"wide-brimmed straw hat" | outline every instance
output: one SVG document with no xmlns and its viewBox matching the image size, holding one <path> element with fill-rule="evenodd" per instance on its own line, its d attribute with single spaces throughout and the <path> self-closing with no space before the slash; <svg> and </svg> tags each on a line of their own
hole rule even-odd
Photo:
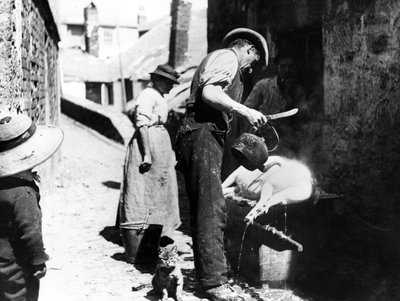
<svg viewBox="0 0 400 301">
<path fill-rule="evenodd" d="M 63 140 L 63 133 L 61 129 L 53 126 L 41 125 L 35 125 L 28 116 L 21 114 L 11 114 L 3 108 L 0 108 L 0 178 L 16 174 L 23 171 L 28 170 L 44 162 L 54 154 L 61 144 Z"/>
<path fill-rule="evenodd" d="M 251 42 L 260 53 L 260 58 L 263 63 L 265 67 L 268 66 L 268 55 L 269 55 L 267 42 L 263 36 L 257 32 L 253 30 L 246 28 L 237 28 L 227 33 L 222 42 L 222 47 L 227 47 L 234 41 L 238 39 L 245 39 Z"/>
<path fill-rule="evenodd" d="M 179 84 L 178 80 L 179 76 L 179 75 L 175 70 L 174 68 L 167 64 L 162 64 L 164 65 L 158 65 L 154 72 L 153 70 L 150 74 L 161 76 L 170 80 L 177 84 Z"/>
</svg>

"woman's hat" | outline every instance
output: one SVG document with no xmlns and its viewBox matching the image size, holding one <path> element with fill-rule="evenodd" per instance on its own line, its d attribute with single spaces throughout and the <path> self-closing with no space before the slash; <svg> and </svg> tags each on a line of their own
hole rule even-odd
<svg viewBox="0 0 400 301">
<path fill-rule="evenodd" d="M 63 133 L 61 129 L 53 126 L 41 125 L 36 126 L 28 116 L 21 114 L 10 114 L 7 109 L 0 108 L 0 178 L 16 174 L 23 171 L 28 170 L 44 162 L 54 154 L 61 144 L 63 140 Z"/>
<path fill-rule="evenodd" d="M 161 76 L 170 80 L 177 84 L 179 84 L 178 80 L 179 76 L 179 75 L 175 70 L 174 68 L 167 64 L 162 64 L 164 65 L 158 65 L 154 72 L 153 70 L 150 74 Z"/>
<path fill-rule="evenodd" d="M 257 32 L 253 30 L 246 28 L 236 28 L 228 33 L 224 38 L 222 42 L 222 47 L 227 47 L 234 41 L 238 39 L 245 39 L 250 41 L 260 53 L 260 58 L 263 62 L 265 66 L 268 66 L 268 55 L 269 55 L 267 42 L 263 36 Z"/>
</svg>

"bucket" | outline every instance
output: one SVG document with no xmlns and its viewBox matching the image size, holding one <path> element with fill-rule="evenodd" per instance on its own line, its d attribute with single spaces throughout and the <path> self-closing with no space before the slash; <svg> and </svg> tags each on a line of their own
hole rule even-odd
<svg viewBox="0 0 400 301">
<path fill-rule="evenodd" d="M 231 152 L 236 161 L 249 170 L 253 170 L 257 169 L 263 170 L 264 163 L 267 161 L 270 152 L 274 151 L 277 147 L 279 142 L 279 136 L 275 128 L 267 124 L 264 124 L 253 133 L 242 133 L 234 142 L 231 148 Z M 276 139 L 275 145 L 270 143 Z"/>
<path fill-rule="evenodd" d="M 268 158 L 268 150 L 263 138 L 261 138 L 253 134 L 249 133 L 242 133 L 235 141 L 231 148 L 231 152 L 236 161 L 249 170 L 254 170 L 257 168 L 262 168 L 264 164 Z"/>
<path fill-rule="evenodd" d="M 126 260 L 127 262 L 136 264 L 151 263 L 157 262 L 158 256 L 158 248 L 163 227 L 163 225 L 157 224 L 150 224 L 143 227 L 143 223 L 139 229 L 136 223 L 136 225 L 132 223 L 125 223 L 120 225 L 120 229 L 123 243 L 125 250 Z"/>
<path fill-rule="evenodd" d="M 260 275 L 260 279 L 262 283 L 267 283 L 271 285 L 278 284 L 285 281 L 289 279 L 290 265 L 291 259 L 293 251 L 289 250 L 281 251 L 277 251 L 264 245 L 262 245 L 259 250 Z"/>
</svg>

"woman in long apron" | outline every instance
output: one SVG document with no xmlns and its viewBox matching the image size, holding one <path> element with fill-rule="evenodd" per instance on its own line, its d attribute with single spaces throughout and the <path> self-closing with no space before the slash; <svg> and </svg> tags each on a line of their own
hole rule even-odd
<svg viewBox="0 0 400 301">
<path fill-rule="evenodd" d="M 171 90 L 174 84 L 178 84 L 178 74 L 171 66 L 164 64 L 157 67 L 155 71 L 151 73 L 151 85 L 141 92 L 136 101 L 135 114 L 135 126 L 136 130 L 128 146 L 125 159 L 123 181 L 121 188 L 121 192 L 119 208 L 119 221 L 128 262 L 137 263 L 136 257 L 143 234 L 149 231 L 148 226 L 154 224 L 162 225 L 162 236 L 169 237 L 181 224 L 179 213 L 177 180 L 175 169 L 176 162 L 169 135 L 164 126 L 167 120 L 168 112 L 167 100 L 163 96 Z"/>
</svg>

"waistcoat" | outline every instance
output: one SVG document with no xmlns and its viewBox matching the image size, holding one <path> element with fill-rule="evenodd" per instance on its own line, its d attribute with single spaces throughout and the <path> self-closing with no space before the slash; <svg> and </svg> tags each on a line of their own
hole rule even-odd
<svg viewBox="0 0 400 301">
<path fill-rule="evenodd" d="M 207 122 L 215 124 L 218 130 L 224 131 L 228 130 L 231 114 L 223 112 L 213 108 L 202 100 L 202 92 L 203 86 L 200 86 L 200 78 L 210 57 L 215 51 L 206 56 L 200 64 L 193 77 L 191 85 L 191 93 L 186 102 L 187 115 L 194 118 L 195 121 L 199 123 L 205 123 Z M 231 84 L 224 92 L 234 100 L 240 103 L 243 91 L 243 82 L 239 68 L 239 67 Z"/>
</svg>

